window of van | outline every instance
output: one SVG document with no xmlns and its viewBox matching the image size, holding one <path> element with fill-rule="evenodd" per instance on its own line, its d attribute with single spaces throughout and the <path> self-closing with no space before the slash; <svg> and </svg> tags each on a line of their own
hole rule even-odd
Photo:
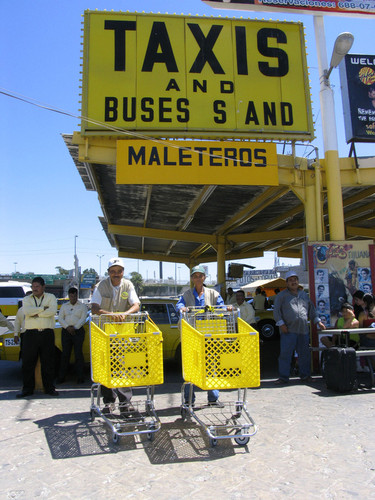
<svg viewBox="0 0 375 500">
<path fill-rule="evenodd" d="M 25 292 L 22 286 L 1 286 L 0 289 L 0 298 L 22 298 L 25 296 Z"/>
</svg>

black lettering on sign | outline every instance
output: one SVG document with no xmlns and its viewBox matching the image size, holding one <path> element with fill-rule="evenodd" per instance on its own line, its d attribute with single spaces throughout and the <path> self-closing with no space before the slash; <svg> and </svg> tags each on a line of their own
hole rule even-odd
<svg viewBox="0 0 375 500">
<path fill-rule="evenodd" d="M 233 166 L 236 166 L 237 162 L 237 149 L 233 148 L 225 148 L 224 151 L 225 162 L 225 166 L 228 166 L 229 164 L 229 160 L 233 160 Z"/>
<path fill-rule="evenodd" d="M 234 83 L 231 81 L 220 81 L 220 92 L 223 93 L 227 93 L 227 94 L 235 92 L 234 91 Z"/>
<path fill-rule="evenodd" d="M 170 80 L 166 88 L 166 91 L 173 90 L 181 91 L 175 79 L 170 79 Z"/>
<path fill-rule="evenodd" d="M 286 35 L 282 30 L 274 28 L 261 28 L 257 34 L 257 39 L 258 51 L 264 56 L 277 59 L 277 66 L 271 66 L 269 62 L 262 61 L 258 62 L 258 66 L 261 73 L 266 76 L 277 77 L 285 76 L 289 70 L 288 54 L 283 50 L 277 47 L 269 47 L 268 43 L 270 38 L 276 39 L 277 43 L 287 44 L 287 39 Z"/>
<path fill-rule="evenodd" d="M 201 83 L 197 80 L 194 79 L 193 82 L 193 92 L 197 92 L 198 87 L 203 93 L 206 93 L 207 91 L 207 80 L 203 80 L 203 82 Z"/>
<path fill-rule="evenodd" d="M 118 100 L 116 97 L 105 97 L 105 108 L 104 113 L 105 119 L 104 117 L 105 122 L 112 122 L 117 120 L 118 112 L 117 114 Z"/>
<path fill-rule="evenodd" d="M 266 156 L 262 155 L 263 153 L 266 154 L 266 150 L 264 149 L 255 149 L 254 152 L 254 160 L 262 160 L 262 163 L 257 162 L 253 162 L 256 167 L 266 167 L 267 165 L 267 161 Z"/>
<path fill-rule="evenodd" d="M 172 99 L 170 98 L 159 98 L 159 122 L 165 123 L 168 122 L 172 122 L 172 119 L 164 115 L 171 112 L 172 108 L 165 105 L 166 103 L 170 103 Z"/>
<path fill-rule="evenodd" d="M 178 164 L 174 161 L 169 161 L 168 157 L 169 147 L 164 147 L 164 162 L 163 160 L 164 165 L 175 165 Z"/>
<path fill-rule="evenodd" d="M 219 124 L 227 122 L 226 121 L 226 113 L 227 112 L 220 108 L 224 108 L 227 106 L 226 105 L 225 101 L 218 100 L 214 100 L 213 106 L 214 112 L 219 116 L 214 116 L 214 121 Z"/>
<path fill-rule="evenodd" d="M 247 55 L 246 36 L 246 31 L 245 27 L 241 26 L 236 26 L 235 29 L 236 51 L 237 65 L 237 71 L 239 75 L 248 75 Z"/>
<path fill-rule="evenodd" d="M 191 160 L 189 161 L 188 159 L 191 159 L 191 149 L 190 147 L 188 148 L 179 148 L 179 165 L 182 166 L 190 166 L 192 165 L 192 161 Z"/>
<path fill-rule="evenodd" d="M 126 31 L 136 31 L 136 21 L 124 21 L 106 20 L 104 23 L 104 30 L 114 30 L 114 71 L 126 71 Z"/>
<path fill-rule="evenodd" d="M 141 110 L 148 114 L 141 115 L 141 117 L 142 121 L 147 122 L 152 122 L 154 119 L 154 111 L 152 107 L 147 106 L 148 104 L 152 106 L 154 102 L 153 98 L 146 97 L 141 99 Z"/>
<path fill-rule="evenodd" d="M 259 120 L 256 111 L 255 106 L 253 101 L 249 101 L 248 104 L 247 112 L 245 120 L 245 124 L 248 124 L 252 122 L 256 125 L 259 125 Z"/>
<path fill-rule="evenodd" d="M 180 98 L 182 99 L 177 99 L 177 109 L 181 114 L 177 116 L 177 121 L 181 123 L 186 123 L 189 121 L 190 115 L 188 107 L 189 105 L 189 100 L 185 98 Z M 185 105 L 186 107 L 183 106 Z"/>
<path fill-rule="evenodd" d="M 156 165 L 161 165 L 160 159 L 157 147 L 155 146 L 153 147 L 152 147 L 148 163 L 148 165 L 152 165 L 154 163 L 158 164 Z"/>
<path fill-rule="evenodd" d="M 209 147 L 210 161 L 210 166 L 222 166 L 222 158 L 217 158 L 221 152 L 222 149 L 220 148 L 215 148 L 211 147 L 210 149 Z"/>
<path fill-rule="evenodd" d="M 200 153 L 198 154 L 199 160 L 199 166 L 202 166 L 204 158 L 202 153 L 208 149 L 205 147 L 195 147 L 194 149 Z"/>
<path fill-rule="evenodd" d="M 200 50 L 189 72 L 192 73 L 201 73 L 201 72 L 207 62 L 215 74 L 225 74 L 225 73 L 214 53 L 212 50 L 223 27 L 223 25 L 212 25 L 206 38 L 199 25 L 194 23 L 187 23 L 189 28 L 198 44 L 200 48 Z"/>
<path fill-rule="evenodd" d="M 129 115 L 129 103 L 128 105 L 129 98 L 124 96 L 123 101 L 123 120 L 126 121 L 130 122 L 131 121 L 135 121 L 136 117 L 136 98 L 134 97 L 131 98 L 131 110 Z"/>
<path fill-rule="evenodd" d="M 271 121 L 271 125 L 276 125 L 276 103 L 274 102 L 269 103 L 265 102 L 263 102 L 264 114 L 264 125 L 269 125 Z"/>
<path fill-rule="evenodd" d="M 143 146 L 139 148 L 138 154 L 135 150 L 133 146 L 129 146 L 128 151 L 128 164 L 131 165 L 133 164 L 133 159 L 135 162 L 135 164 L 138 164 L 141 159 L 141 165 L 145 166 L 145 147 Z"/>
<path fill-rule="evenodd" d="M 152 27 L 147 49 L 142 68 L 142 72 L 152 72 L 155 63 L 161 63 L 165 65 L 168 72 L 179 72 L 167 30 L 164 22 L 154 22 Z"/>
<path fill-rule="evenodd" d="M 292 125 L 293 123 L 293 113 L 292 104 L 287 102 L 282 102 L 280 103 L 281 109 L 281 119 L 282 125 Z"/>
<path fill-rule="evenodd" d="M 244 166 L 249 167 L 252 165 L 252 150 L 249 148 L 240 148 L 239 151 L 240 166 Z"/>
</svg>

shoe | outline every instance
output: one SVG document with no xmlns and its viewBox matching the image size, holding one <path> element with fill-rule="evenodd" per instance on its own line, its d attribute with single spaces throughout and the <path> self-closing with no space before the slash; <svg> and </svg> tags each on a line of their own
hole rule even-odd
<svg viewBox="0 0 375 500">
<path fill-rule="evenodd" d="M 124 417 L 128 417 L 136 411 L 134 407 L 131 403 L 120 404 L 120 415 Z"/>
<path fill-rule="evenodd" d="M 27 397 L 33 395 L 33 391 L 23 391 L 21 392 L 17 394 L 16 393 L 16 398 L 22 398 Z"/>
<path fill-rule="evenodd" d="M 219 401 L 220 400 L 217 400 L 213 401 L 208 401 L 208 405 L 211 406 L 212 406 L 220 408 L 224 408 L 225 404 Z"/>
<path fill-rule="evenodd" d="M 276 385 L 286 385 L 290 382 L 288 381 L 280 378 L 278 379 L 273 383 Z"/>
<path fill-rule="evenodd" d="M 59 392 L 54 389 L 53 390 L 46 392 L 45 393 L 45 394 L 55 397 L 59 396 Z"/>
<path fill-rule="evenodd" d="M 313 381 L 312 377 L 310 376 L 306 377 L 299 379 L 302 381 L 300 382 L 308 383 L 312 383 Z"/>
<path fill-rule="evenodd" d="M 101 409 L 101 413 L 105 415 L 107 415 L 111 414 L 111 408 L 109 406 L 105 406 Z"/>
</svg>

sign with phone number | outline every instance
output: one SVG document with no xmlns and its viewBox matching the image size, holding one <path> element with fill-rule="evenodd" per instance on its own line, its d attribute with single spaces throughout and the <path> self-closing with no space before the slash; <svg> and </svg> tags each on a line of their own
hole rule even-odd
<svg viewBox="0 0 375 500">
<path fill-rule="evenodd" d="M 260 11 L 286 12 L 295 13 L 296 10 L 305 14 L 314 14 L 314 12 L 319 12 L 324 14 L 353 16 L 358 17 L 371 15 L 375 15 L 375 0 L 361 1 L 356 0 L 352 1 L 324 0 L 201 0 L 205 3 L 215 8 L 224 9 Z"/>
</svg>

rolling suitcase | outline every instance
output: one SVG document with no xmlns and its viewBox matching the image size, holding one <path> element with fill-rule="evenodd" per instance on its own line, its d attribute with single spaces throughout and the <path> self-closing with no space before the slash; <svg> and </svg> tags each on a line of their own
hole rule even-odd
<svg viewBox="0 0 375 500">
<path fill-rule="evenodd" d="M 356 366 L 356 353 L 353 348 L 337 347 L 332 347 L 322 352 L 322 369 L 327 388 L 339 392 L 349 392 L 356 389 L 358 385 Z"/>
</svg>

